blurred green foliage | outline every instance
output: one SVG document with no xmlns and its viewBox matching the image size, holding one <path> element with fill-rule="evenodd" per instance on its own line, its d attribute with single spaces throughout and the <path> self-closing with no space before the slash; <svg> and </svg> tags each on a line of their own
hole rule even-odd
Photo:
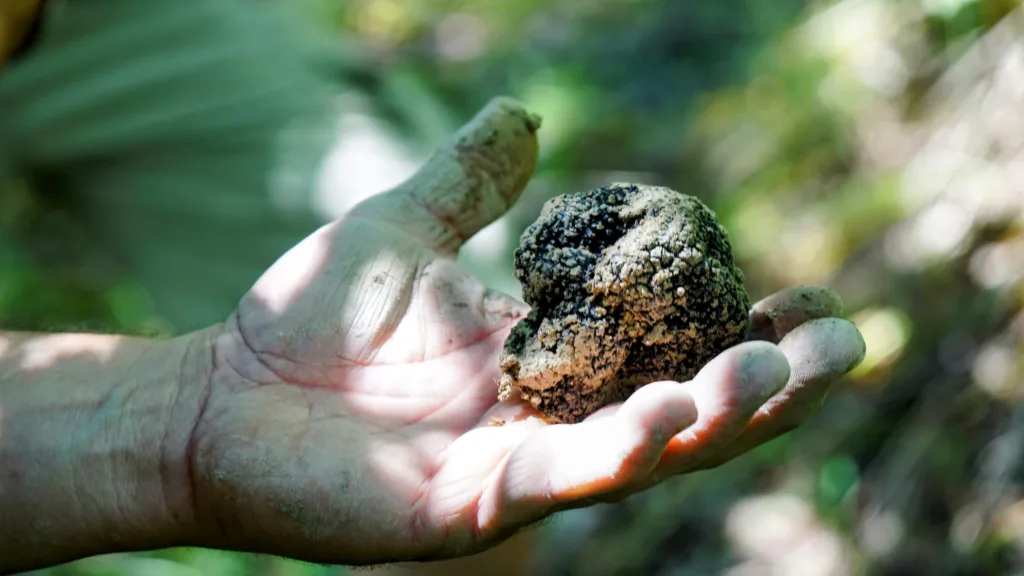
<svg viewBox="0 0 1024 576">
<path fill-rule="evenodd" d="M 332 71 L 370 100 L 378 118 L 399 130 L 405 144 L 426 152 L 497 93 L 515 95 L 544 116 L 541 163 L 535 180 L 506 220 L 499 239 L 465 258 L 488 283 L 511 284 L 510 255 L 521 232 L 549 197 L 617 179 L 645 180 L 695 194 L 714 207 L 730 232 L 753 296 L 798 283 L 828 284 L 840 292 L 868 342 L 868 358 L 804 427 L 727 466 L 673 482 L 623 503 L 570 514 L 549 525 L 537 557 L 538 574 L 892 574 L 1009 574 L 1024 571 L 1024 315 L 1024 141 L 1024 98 L 1020 8 L 1017 0 L 831 0 L 827 1 L 521 0 L 516 2 L 387 0 L 305 0 L 310 15 L 333 30 L 338 58 Z M 167 329 L 142 290 L 89 250 L 66 208 L 14 186 L 0 198 L 0 320 L 13 328 L 78 328 L 158 333 Z M 176 550 L 89 560 L 51 571 L 55 574 L 318 574 L 329 570 L 280 560 L 206 551 Z M 69 242 L 39 243 L 47 226 Z"/>
</svg>

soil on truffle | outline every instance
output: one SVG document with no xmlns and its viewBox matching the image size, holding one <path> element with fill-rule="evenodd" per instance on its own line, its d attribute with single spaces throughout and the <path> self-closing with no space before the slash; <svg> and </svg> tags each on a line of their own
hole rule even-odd
<svg viewBox="0 0 1024 576">
<path fill-rule="evenodd" d="M 646 383 L 665 380 L 686 381 L 718 353 L 742 340 L 747 329 L 749 304 L 741 270 L 735 266 L 727 233 L 717 222 L 714 213 L 696 198 L 662 187 L 616 184 L 587 192 L 557 197 L 546 203 L 538 220 L 525 231 L 515 255 L 515 272 L 532 312 L 515 326 L 506 343 L 499 363 L 503 372 L 498 395 L 503 400 L 521 393 L 549 422 L 578 422 L 603 406 L 623 400 Z"/>
</svg>

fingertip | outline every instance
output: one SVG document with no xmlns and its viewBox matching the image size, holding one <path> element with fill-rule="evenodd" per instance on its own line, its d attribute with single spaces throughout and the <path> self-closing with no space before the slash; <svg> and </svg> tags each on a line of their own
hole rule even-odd
<svg viewBox="0 0 1024 576">
<path fill-rule="evenodd" d="M 621 404 L 596 413 L 582 423 L 550 426 L 538 431 L 531 441 L 518 447 L 513 453 L 505 479 L 507 483 L 505 490 L 513 500 L 543 506 L 594 496 L 619 488 L 647 474 L 656 467 L 671 438 L 697 421 L 697 410 L 691 395 L 678 382 L 659 382 L 642 387 Z"/>
<path fill-rule="evenodd" d="M 789 379 L 791 367 L 785 355 L 776 345 L 766 342 L 751 342 L 745 357 L 743 377 L 749 381 L 748 385 L 765 391 L 769 397 L 782 388 Z"/>
<path fill-rule="evenodd" d="M 812 319 L 843 316 L 843 303 L 841 297 L 833 290 L 819 286 L 796 286 L 775 293 L 757 302 L 751 308 L 747 340 L 762 340 L 777 343 L 787 334 L 798 326 Z"/>
<path fill-rule="evenodd" d="M 727 459 L 797 427 L 820 406 L 835 381 L 858 365 L 864 357 L 864 341 L 856 327 L 849 321 L 837 318 L 822 318 L 809 321 L 796 328 L 783 338 L 778 347 L 786 356 L 791 367 L 791 374 L 786 388 L 766 403 L 752 419 L 743 437 L 739 440 Z"/>
<path fill-rule="evenodd" d="M 388 212 L 383 215 L 408 227 L 408 231 L 421 237 L 432 248 L 444 254 L 454 254 L 471 237 L 504 214 L 517 200 L 533 175 L 539 156 L 538 132 L 541 119 L 516 100 L 503 96 L 492 99 L 434 153 L 431 159 L 410 178 L 385 195 Z"/>
<path fill-rule="evenodd" d="M 776 345 L 763 341 L 752 341 L 742 343 L 727 350 L 714 359 L 700 371 L 694 381 L 703 384 L 719 385 L 723 383 L 732 384 L 726 388 L 735 390 L 736 400 L 743 407 L 755 409 L 777 392 L 785 385 L 790 375 L 790 367 L 788 359 Z"/>
<path fill-rule="evenodd" d="M 501 111 L 505 113 L 517 116 L 523 120 L 524 125 L 528 132 L 533 133 L 539 130 L 542 124 L 542 117 L 538 114 L 529 112 L 524 104 L 520 101 L 510 96 L 501 95 L 492 98 L 479 114 L 485 116 Z"/>
<path fill-rule="evenodd" d="M 771 343 L 758 341 L 739 344 L 725 351 L 706 365 L 693 380 L 682 385 L 692 396 L 698 417 L 696 421 L 671 439 L 667 445 L 661 461 L 655 469 L 660 471 L 649 479 L 653 481 L 688 470 L 694 469 L 740 435 L 760 408 L 787 384 L 790 373 L 789 362 L 779 348 Z"/>
<path fill-rule="evenodd" d="M 846 339 L 851 345 L 850 361 L 843 373 L 848 372 L 858 367 L 864 360 L 866 353 L 866 343 L 859 329 L 851 322 L 846 320 L 842 320 L 842 324 L 846 333 Z"/>
<path fill-rule="evenodd" d="M 823 379 L 837 379 L 853 369 L 863 361 L 866 349 L 862 335 L 852 322 L 839 318 L 821 318 L 804 323 L 785 336 L 779 344 L 779 348 L 784 352 L 794 370 L 794 377 L 807 381 Z"/>
<path fill-rule="evenodd" d="M 670 436 L 679 433 L 697 421 L 698 411 L 693 396 L 682 383 L 670 381 L 663 381 L 645 385 L 632 394 L 618 411 L 617 416 L 637 422 L 645 430 L 657 425 Z M 666 444 L 669 438 L 664 438 Z"/>
<path fill-rule="evenodd" d="M 614 466 L 616 471 L 608 477 L 612 480 L 601 492 L 617 489 L 647 476 L 656 468 L 670 442 L 679 434 L 696 423 L 698 419 L 698 411 L 695 400 L 683 384 L 669 380 L 645 385 L 628 398 L 615 415 L 615 431 L 608 447 L 620 445 L 618 452 L 621 456 Z"/>
</svg>

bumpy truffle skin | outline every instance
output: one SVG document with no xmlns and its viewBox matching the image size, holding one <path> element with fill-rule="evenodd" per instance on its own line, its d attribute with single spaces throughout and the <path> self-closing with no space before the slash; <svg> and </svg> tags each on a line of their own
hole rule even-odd
<svg viewBox="0 0 1024 576">
<path fill-rule="evenodd" d="M 515 255 L 515 272 L 532 312 L 515 327 L 505 343 L 500 363 L 503 372 L 498 395 L 503 400 L 520 393 L 550 422 L 578 422 L 601 407 L 622 400 L 647 383 L 663 380 L 686 381 L 719 352 L 741 341 L 747 329 L 749 304 L 741 270 L 735 266 L 726 231 L 718 224 L 712 211 L 696 198 L 662 187 L 616 184 L 587 192 L 557 197 L 546 203 L 538 220 L 525 231 Z"/>
</svg>

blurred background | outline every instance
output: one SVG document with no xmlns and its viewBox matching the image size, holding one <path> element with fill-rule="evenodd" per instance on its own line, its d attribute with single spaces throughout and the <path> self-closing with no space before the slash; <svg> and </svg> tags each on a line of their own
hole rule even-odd
<svg viewBox="0 0 1024 576">
<path fill-rule="evenodd" d="M 733 576 L 1024 575 L 1024 107 L 1024 17 L 1019 0 L 693 0 L 304 0 L 296 5 L 327 31 L 345 105 L 326 172 L 337 183 L 316 199 L 318 212 L 328 218 L 405 178 L 493 95 L 510 94 L 544 117 L 538 173 L 513 211 L 472 240 L 459 258 L 490 286 L 518 294 L 510 263 L 520 234 L 550 197 L 619 180 L 661 184 L 698 196 L 712 207 L 729 231 L 753 299 L 793 284 L 826 284 L 840 293 L 867 342 L 867 358 L 804 427 L 725 467 L 679 479 L 622 503 L 563 514 L 538 529 L 517 554 L 530 554 L 530 573 L 541 575 L 728 575 Z M 174 331 L 140 283 L 89 252 L 90 239 L 70 211 L 34 196 L 26 185 L 12 180 L 0 196 L 0 326 L 67 327 L 157 333 Z M 223 574 L 324 575 L 347 571 L 278 559 L 192 549 L 93 558 L 39 574 L 86 576 Z M 40 230 L 53 230 L 75 242 L 59 244 Z"/>
</svg>

